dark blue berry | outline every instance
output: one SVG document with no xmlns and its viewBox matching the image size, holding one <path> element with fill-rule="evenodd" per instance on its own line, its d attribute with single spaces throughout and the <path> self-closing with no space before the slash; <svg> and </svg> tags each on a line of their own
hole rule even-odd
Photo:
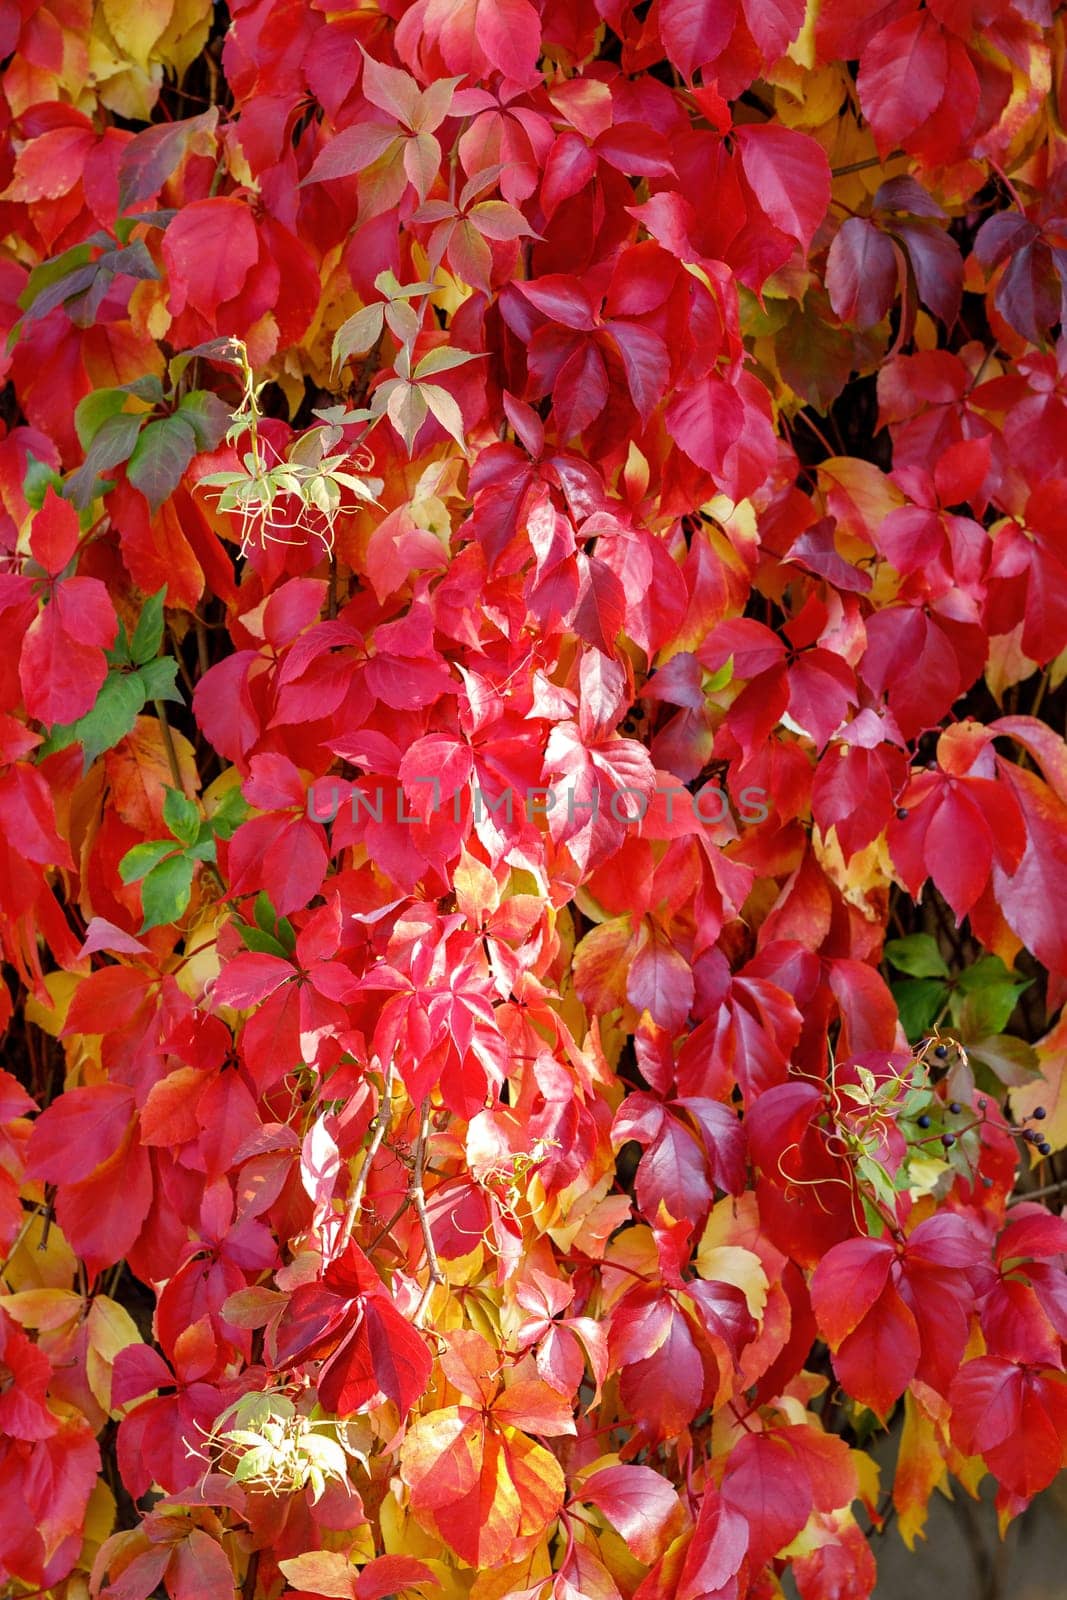
<svg viewBox="0 0 1067 1600">
<path fill-rule="evenodd" d="M 931 1124 L 931 1119 L 929 1115 L 923 1114 L 917 1118 L 917 1126 L 922 1129 L 928 1129 Z"/>
<path fill-rule="evenodd" d="M 1044 1158 L 1051 1154 L 1051 1145 L 1046 1141 L 1041 1141 L 1037 1147 L 1040 1153 Z"/>
<path fill-rule="evenodd" d="M 1037 1106 L 1031 1115 L 1037 1120 L 1045 1120 L 1047 1113 L 1045 1106 Z"/>
<path fill-rule="evenodd" d="M 898 819 L 902 821 L 907 819 L 909 814 L 907 808 L 902 806 L 897 808 L 896 815 Z"/>
<path fill-rule="evenodd" d="M 938 1044 L 935 1049 L 934 1053 L 937 1058 L 942 1060 L 947 1058 L 949 1052 L 947 1046 L 943 1044 Z"/>
<path fill-rule="evenodd" d="M 949 1107 L 950 1113 L 953 1115 L 959 1115 L 962 1109 L 960 1103 L 956 1102 L 952 1102 Z"/>
<path fill-rule="evenodd" d="M 955 1144 L 956 1140 L 955 1136 L 949 1133 L 945 1133 L 941 1135 L 941 1143 L 946 1149 L 950 1148 Z"/>
</svg>

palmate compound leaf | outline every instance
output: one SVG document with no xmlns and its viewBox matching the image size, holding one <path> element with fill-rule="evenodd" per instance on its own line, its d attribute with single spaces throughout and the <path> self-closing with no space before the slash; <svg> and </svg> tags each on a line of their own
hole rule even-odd
<svg viewBox="0 0 1067 1600">
<path fill-rule="evenodd" d="M 0 1008 L 39 1110 L 10 1092 L 0 1116 L 0 1223 L 6 1304 L 37 1308 L 0 1384 L 0 1587 L 51 1595 L 78 1588 L 116 1521 L 90 1589 L 103 1600 L 275 1600 L 282 1583 L 369 1600 L 439 1581 L 451 1600 L 771 1600 L 864 1600 L 875 1576 L 850 1495 L 877 1510 L 865 1404 L 906 1409 L 897 1511 L 910 1537 L 949 1462 L 967 1490 L 992 1466 L 1006 1517 L 1056 1469 L 1062 1435 L 1063 1241 L 1009 1201 L 1025 1142 L 1037 1191 L 1063 1139 L 1067 755 L 1056 722 L 1067 630 L 1062 481 L 1067 475 L 1067 349 L 1062 346 L 1064 66 L 1060 25 L 1041 5 L 779 0 L 415 0 L 405 6 L 236 5 L 223 41 L 204 0 L 0 8 L 0 56 L 13 130 L 0 283 L 5 408 L 0 450 L 0 944 L 8 974 Z M 315 1420 L 324 1471 L 268 1496 L 262 1475 L 277 1454 L 190 1458 L 186 1445 L 264 1378 L 348 1418 Z M 906 1054 L 899 1021 L 962 1043 L 943 1079 Z M 818 1337 L 830 1344 L 842 1438 L 819 1432 Z M 321 1270 L 323 1243 L 354 1196 L 360 1257 Z M 449 1280 L 427 1298 L 425 1340 L 409 1313 L 430 1254 L 419 1201 Z M 356 1436 L 369 1469 L 365 1506 L 342 1486 L 340 1442 Z M 171 727 L 137 713 L 173 691 L 177 666 L 196 692 Z M 977 717 L 992 731 L 966 767 L 942 760 L 942 724 L 967 746 Z M 1042 1079 L 1026 1085 L 1025 1028 L 1047 1006 Z M 127 1346 L 132 1322 L 95 1339 L 113 1288 L 151 1344 Z M 881 1098 L 885 1065 L 932 1074 L 903 1098 Z M 341 760 L 335 821 L 306 815 L 308 786 L 329 788 Z M 988 954 L 960 961 L 941 901 Z M 1031 1133 L 1021 1142 L 999 1126 L 1003 1083 Z M 717 825 L 687 804 L 720 789 L 732 803 Z M 526 811 L 526 792 L 552 783 L 555 815 Z M 186 120 L 190 86 L 227 106 Z M 352 781 L 381 818 L 348 816 Z M 1034 712 L 988 724 L 991 699 Z"/>
<path fill-rule="evenodd" d="M 490 1346 L 476 1333 L 453 1334 L 448 1361 L 449 1377 L 471 1401 L 429 1412 L 409 1427 L 401 1450 L 401 1474 L 410 1491 L 410 1508 L 418 1521 L 472 1567 L 491 1567 L 500 1563 L 523 1542 L 541 1536 L 564 1503 L 565 1479 L 561 1464 L 546 1446 L 529 1437 L 573 1434 L 576 1430 L 570 1404 L 541 1380 L 526 1380 L 501 1388 L 495 1374 L 498 1363 Z"/>
<path fill-rule="evenodd" d="M 361 1568 L 355 1567 L 346 1555 L 338 1551 L 318 1550 L 281 1560 L 277 1564 L 291 1586 L 305 1593 L 329 1597 L 333 1600 L 387 1600 L 391 1596 L 405 1596 L 411 1592 L 422 1595 L 439 1585 L 439 1580 L 424 1562 L 407 1555 L 387 1555 L 375 1558 Z"/>
<path fill-rule="evenodd" d="M 329 1413 L 344 1417 L 388 1399 L 404 1414 L 416 1403 L 428 1384 L 433 1361 L 426 1341 L 397 1309 L 380 1277 L 353 1240 L 343 1256 L 327 1265 L 320 1283 L 303 1285 L 295 1290 L 280 1320 L 276 1334 L 276 1359 L 281 1368 L 312 1359 L 322 1362 L 317 1381 L 320 1400 Z"/>
<path fill-rule="evenodd" d="M 916 1375 L 940 1394 L 947 1393 L 967 1344 L 970 1314 L 975 1306 L 975 1274 L 987 1252 L 962 1217 L 945 1214 L 922 1221 L 900 1246 L 887 1239 L 855 1238 L 834 1246 L 819 1264 L 811 1280 L 812 1304 L 819 1330 L 832 1350 L 835 1373 L 849 1392 L 883 1418 Z"/>
</svg>

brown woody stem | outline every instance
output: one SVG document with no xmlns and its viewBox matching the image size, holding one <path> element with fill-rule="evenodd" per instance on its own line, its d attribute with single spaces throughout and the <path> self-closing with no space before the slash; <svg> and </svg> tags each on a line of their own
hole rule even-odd
<svg viewBox="0 0 1067 1600">
<path fill-rule="evenodd" d="M 377 1115 L 377 1123 L 363 1163 L 349 1196 L 337 1250 L 338 1256 L 344 1251 L 350 1241 L 361 1206 L 371 1167 L 384 1138 L 390 1122 L 393 1075 L 393 1066 L 391 1061 L 384 1070 L 383 1087 Z"/>
<path fill-rule="evenodd" d="M 414 1318 L 416 1325 L 420 1324 L 435 1287 L 446 1282 L 438 1261 L 427 1214 L 423 1181 L 426 1165 L 426 1156 L 430 1132 L 430 1101 L 428 1095 L 422 1102 L 419 1134 L 415 1146 L 412 1177 L 409 1189 L 410 1198 L 418 1217 L 425 1247 L 429 1277 Z"/>
</svg>

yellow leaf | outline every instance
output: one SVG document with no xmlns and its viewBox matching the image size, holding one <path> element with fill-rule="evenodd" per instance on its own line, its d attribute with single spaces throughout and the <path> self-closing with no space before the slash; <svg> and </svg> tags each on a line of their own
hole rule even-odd
<svg viewBox="0 0 1067 1600">
<path fill-rule="evenodd" d="M 4 1265 L 4 1278 L 14 1291 L 47 1288 L 69 1289 L 75 1279 L 77 1260 L 53 1219 L 45 1234 L 45 1217 L 35 1212 L 26 1231 Z"/>
<path fill-rule="evenodd" d="M 84 1542 L 79 1559 L 79 1566 L 86 1570 L 90 1568 L 96 1552 L 110 1535 L 114 1526 L 116 1511 L 115 1497 L 104 1478 L 99 1478 L 92 1491 L 86 1508 L 83 1535 Z M 67 1597 L 71 1600 L 75 1592 L 68 1582 Z"/>
<path fill-rule="evenodd" d="M 696 1264 L 701 1277 L 706 1281 L 725 1283 L 738 1288 L 744 1295 L 749 1313 L 757 1322 L 761 1319 L 767 1299 L 769 1286 L 767 1276 L 759 1259 L 753 1252 L 740 1247 L 709 1244 L 702 1240 L 696 1255 Z"/>
<path fill-rule="evenodd" d="M 1010 1102 L 1013 1115 L 1020 1122 L 1030 1119 L 1036 1106 L 1044 1106 L 1048 1116 L 1040 1124 L 1042 1136 L 1056 1152 L 1067 1147 L 1067 1086 L 1064 1082 L 1064 1073 L 1067 1066 L 1067 1012 L 1056 1025 L 1035 1046 L 1042 1075 L 1040 1079 L 1010 1091 Z"/>
<path fill-rule="evenodd" d="M 56 1287 L 26 1289 L 3 1298 L 3 1309 L 22 1326 L 52 1332 L 73 1321 L 79 1314 L 84 1303 L 82 1297 L 73 1291 Z"/>
<path fill-rule="evenodd" d="M 355 1594 L 355 1582 L 358 1574 L 343 1553 L 320 1549 L 279 1561 L 279 1568 L 292 1586 L 314 1594 L 345 1600 Z"/>
<path fill-rule="evenodd" d="M 837 457 L 824 460 L 817 469 L 819 485 L 824 494 L 827 512 L 836 517 L 839 529 L 869 546 L 875 546 L 877 533 L 888 514 L 904 503 L 903 495 L 875 464 L 856 458 Z"/>
<path fill-rule="evenodd" d="M 57 971 L 45 975 L 44 983 L 51 1002 L 50 1007 L 32 994 L 28 996 L 25 1007 L 25 1017 L 53 1038 L 58 1038 L 65 1024 L 67 1014 L 74 992 L 80 981 L 77 974 Z"/>
<path fill-rule="evenodd" d="M 174 9 L 174 0 L 119 0 L 103 0 L 103 10 L 111 33 L 119 49 L 143 68 L 147 68 L 152 50 L 169 25 Z"/>
<path fill-rule="evenodd" d="M 909 1550 L 914 1549 L 916 1538 L 923 1538 L 930 1495 L 948 1477 L 935 1423 L 918 1404 L 911 1392 L 907 1391 L 904 1398 L 904 1419 L 893 1482 L 893 1504 L 896 1511 L 900 1533 Z"/>
<path fill-rule="evenodd" d="M 106 1296 L 98 1296 L 93 1299 L 88 1315 L 88 1344 L 86 1360 L 87 1379 L 94 1397 L 104 1411 L 111 1411 L 112 1371 L 116 1357 L 122 1349 L 143 1342 L 133 1319 L 121 1305 Z"/>
<path fill-rule="evenodd" d="M 155 54 L 164 64 L 173 69 L 179 80 L 200 54 L 207 42 L 212 18 L 212 0 L 173 0 L 173 13 L 169 24 L 157 44 Z"/>
<path fill-rule="evenodd" d="M 142 715 L 137 718 L 133 729 L 105 758 L 111 803 L 122 820 L 148 838 L 167 836 L 162 812 L 166 788 L 175 786 L 159 720 L 155 716 Z M 171 735 L 184 790 L 187 796 L 196 795 L 198 780 L 195 753 L 190 741 L 176 728 Z"/>
</svg>

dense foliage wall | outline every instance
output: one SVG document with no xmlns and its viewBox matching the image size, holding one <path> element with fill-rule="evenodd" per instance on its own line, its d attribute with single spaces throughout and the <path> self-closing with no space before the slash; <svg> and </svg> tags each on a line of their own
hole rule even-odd
<svg viewBox="0 0 1067 1600">
<path fill-rule="evenodd" d="M 1067 1449 L 1067 1227 L 1059 1216 L 1067 1051 L 1067 453 L 1065 19 L 1050 0 L 321 0 L 10 0 L 0 11 L 0 939 L 6 1068 L 0 1080 L 0 1581 L 20 1596 L 273 1600 L 282 1594 L 508 1600 L 773 1600 L 788 1568 L 803 1600 L 868 1596 L 881 1534 L 921 1540 L 930 1494 L 994 1480 L 1003 1525 L 1054 1479 Z M 870 1451 L 887 1429 L 894 1440 L 882 1481 Z"/>
</svg>

